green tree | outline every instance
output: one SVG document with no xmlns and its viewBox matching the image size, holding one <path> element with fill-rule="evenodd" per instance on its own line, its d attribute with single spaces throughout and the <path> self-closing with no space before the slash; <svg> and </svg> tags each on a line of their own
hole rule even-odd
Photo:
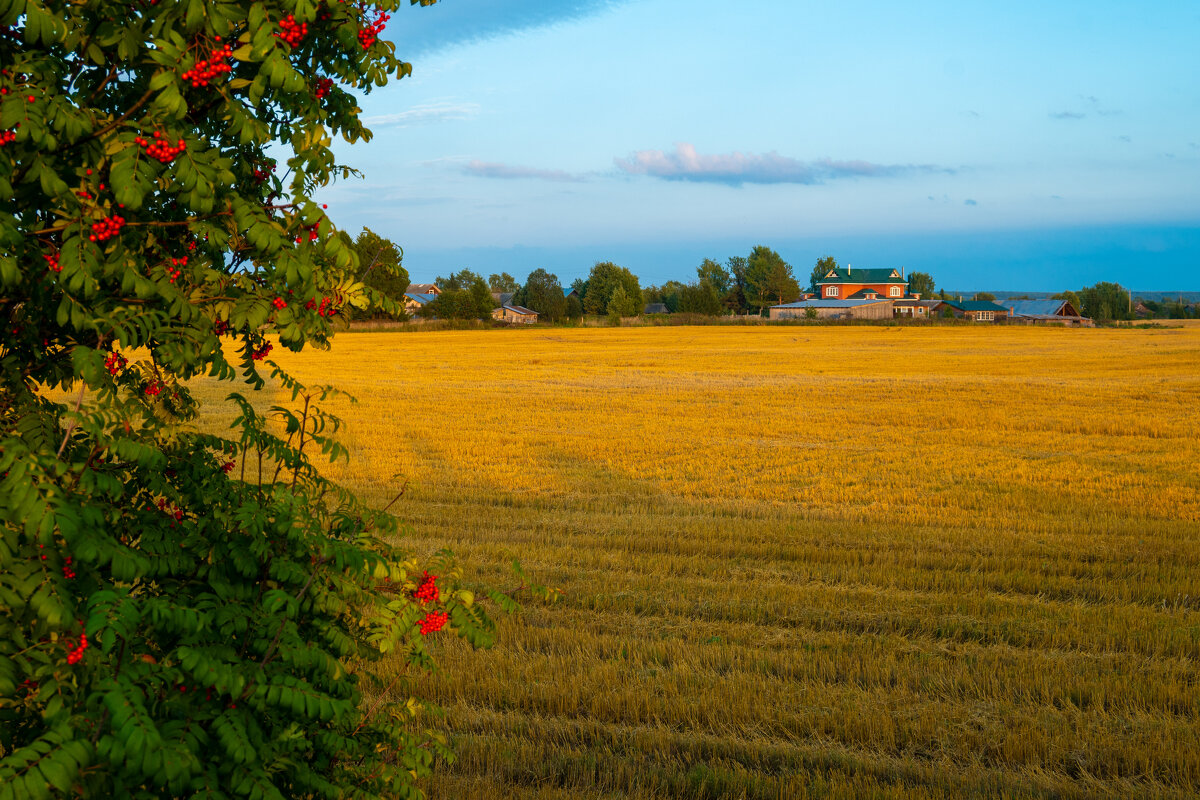
<svg viewBox="0 0 1200 800">
<path fill-rule="evenodd" d="M 402 265 L 402 249 L 390 240 L 383 237 L 364 227 L 354 242 L 354 250 L 360 265 L 360 279 L 364 285 L 373 289 L 380 295 L 370 316 L 405 320 L 408 316 L 404 308 L 404 296 L 410 280 L 407 270 Z"/>
<path fill-rule="evenodd" d="M 919 271 L 915 271 L 908 274 L 908 291 L 912 294 L 919 294 L 922 299 L 931 299 L 935 296 L 936 288 L 934 280 L 929 273 Z"/>
<path fill-rule="evenodd" d="M 1132 319 L 1130 294 L 1118 284 L 1110 282 L 1100 282 L 1093 286 L 1081 289 L 1077 294 L 1081 304 L 1080 312 L 1083 316 L 1089 317 L 1098 322 Z"/>
<path fill-rule="evenodd" d="M 443 291 L 421 309 L 422 316 L 433 318 L 467 320 L 474 319 L 489 320 L 496 305 L 488 283 L 479 275 L 465 268 L 444 278 L 440 276 L 434 281 Z"/>
<path fill-rule="evenodd" d="M 491 292 L 504 293 L 516 293 L 521 287 L 514 277 L 505 272 L 498 274 L 493 274 L 489 276 L 488 281 L 489 288 Z"/>
<path fill-rule="evenodd" d="M 1068 290 L 1054 295 L 1053 299 L 1065 300 L 1071 303 L 1072 307 L 1078 312 L 1082 314 L 1082 303 L 1077 293 L 1070 290 Z"/>
<path fill-rule="evenodd" d="M 792 273 L 792 267 L 775 251 L 767 247 L 759 245 L 754 248 L 747 260 L 746 279 L 747 290 L 746 294 L 752 306 L 760 309 L 769 305 L 785 303 L 796 300 L 800 293 L 799 287 Z"/>
<path fill-rule="evenodd" d="M 714 285 L 706 281 L 685 286 L 680 293 L 678 310 L 683 312 L 714 316 L 721 314 L 724 309 L 721 297 Z"/>
<path fill-rule="evenodd" d="M 574 320 L 582 319 L 583 314 L 583 306 L 578 296 L 573 295 L 566 298 L 567 303 L 566 310 L 566 318 Z"/>
<path fill-rule="evenodd" d="M 540 321 L 557 322 L 567 315 L 568 303 L 557 276 L 539 268 L 530 273 L 525 284 L 515 295 L 514 302 L 538 312 Z"/>
<path fill-rule="evenodd" d="M 809 290 L 816 294 L 819 290 L 819 284 L 832 269 L 837 269 L 839 265 L 832 256 L 825 256 L 818 259 L 811 272 L 810 279 Z"/>
<path fill-rule="evenodd" d="M 743 314 L 749 310 L 749 304 L 746 286 L 746 272 L 748 268 L 747 258 L 740 256 L 734 256 L 727 259 L 726 266 L 729 273 L 732 277 L 732 284 L 730 289 L 723 299 L 727 307 L 736 313 Z"/>
<path fill-rule="evenodd" d="M 615 289 L 619 286 L 623 287 L 627 305 L 633 302 L 640 302 L 642 295 L 638 280 L 628 269 L 609 262 L 597 262 L 590 271 L 586 284 L 583 300 L 583 310 L 589 314 L 603 315 L 609 312 L 608 305 Z M 624 308 L 619 310 L 622 315 L 627 315 Z M 640 313 L 640 306 L 635 313 Z"/>
<path fill-rule="evenodd" d="M 733 275 L 727 270 L 714 260 L 706 258 L 697 269 L 697 277 L 701 284 L 706 283 L 713 287 L 719 298 L 723 296 L 733 287 Z"/>
<path fill-rule="evenodd" d="M 973 299 L 976 301 L 990 301 L 994 302 L 996 300 L 996 296 L 994 294 L 984 291 L 986 292 L 978 292 L 974 295 Z"/>
<path fill-rule="evenodd" d="M 331 436 L 338 422 L 319 406 L 335 390 L 301 385 L 267 359 L 273 348 L 327 347 L 336 317 L 386 298 L 358 280 L 362 267 L 349 236 L 337 230 L 313 195 L 345 169 L 330 150 L 333 139 L 364 140 L 357 97 L 411 71 L 379 35 L 396 3 L 166 2 L 1 3 L 0 198 L 0 545 L 0 796 L 13 798 L 300 797 L 413 798 L 445 740 L 412 718 L 421 704 L 387 677 L 432 664 L 424 639 L 445 624 L 476 645 L 488 642 L 492 629 L 472 594 L 458 587 L 448 555 L 421 566 L 389 543 L 397 523 L 322 477 L 315 461 L 347 453 Z M 195 432 L 215 425 L 191 398 L 187 381 L 201 376 L 261 388 L 269 379 L 289 401 L 263 416 L 246 396 L 233 392 L 231 436 Z M 273 155 L 286 159 L 286 175 L 275 173 Z M 385 675 L 376 664 L 390 654 Z"/>
</svg>

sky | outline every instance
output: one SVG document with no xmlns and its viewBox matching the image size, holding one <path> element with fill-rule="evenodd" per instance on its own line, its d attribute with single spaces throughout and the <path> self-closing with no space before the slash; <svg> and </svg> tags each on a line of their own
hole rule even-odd
<svg viewBox="0 0 1200 800">
<path fill-rule="evenodd" d="M 1200 8 L 1195 1 L 986 3 L 769 0 L 442 0 L 432 7 L 401 7 L 384 33 L 413 67 L 412 76 L 359 98 L 373 141 L 337 149 L 338 159 L 366 176 L 339 182 L 321 193 L 336 224 L 355 235 L 364 225 L 400 244 L 414 282 L 462 269 L 524 277 L 541 266 L 568 284 L 602 260 L 617 261 L 648 283 L 695 279 L 695 268 L 705 256 L 721 261 L 762 244 L 778 250 L 804 282 L 817 258 L 831 254 L 843 265 L 927 271 L 946 289 L 1056 291 L 1108 280 L 1145 290 L 1200 290 Z"/>
</svg>

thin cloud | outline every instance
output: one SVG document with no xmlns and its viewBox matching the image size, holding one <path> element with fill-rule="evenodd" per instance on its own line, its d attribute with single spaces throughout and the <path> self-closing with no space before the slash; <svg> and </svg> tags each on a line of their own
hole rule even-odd
<svg viewBox="0 0 1200 800">
<path fill-rule="evenodd" d="M 429 7 L 409 7 L 408 3 L 395 13 L 403 15 L 404 35 L 398 44 L 405 59 L 439 51 L 458 45 L 485 41 L 521 32 L 571 22 L 601 14 L 629 0 L 539 0 L 535 2 L 518 2 L 498 3 L 493 0 L 456 0 L 452 3 L 438 3 Z"/>
<path fill-rule="evenodd" d="M 420 104 L 401 112 L 390 114 L 363 118 L 363 123 L 369 127 L 382 127 L 386 126 L 407 127 L 414 125 L 429 124 L 470 119 L 479 113 L 480 105 L 473 103 L 434 102 L 436 103 Z"/>
<path fill-rule="evenodd" d="M 1063 111 L 1061 112 L 1051 113 L 1050 117 L 1054 119 L 1063 120 L 1076 120 L 1085 119 L 1086 113 L 1067 111 Z"/>
<path fill-rule="evenodd" d="M 517 179 L 535 179 L 562 182 L 576 182 L 584 180 L 579 176 L 559 170 L 553 170 L 472 160 L 462 167 L 462 172 L 468 175 L 485 178 L 510 180 Z"/>
<path fill-rule="evenodd" d="M 817 184 L 841 178 L 890 177 L 916 172 L 931 173 L 935 172 L 950 173 L 955 171 L 930 165 L 885 165 L 859 160 L 841 161 L 822 159 L 806 162 L 783 156 L 774 151 L 764 154 L 733 153 L 710 155 L 698 154 L 693 144 L 676 143 L 674 151 L 650 150 L 637 151 L 626 158 L 614 158 L 618 170 L 629 175 L 642 175 L 666 180 L 715 183 L 737 186 L 747 183 L 760 184 Z"/>
<path fill-rule="evenodd" d="M 964 199 L 964 206 L 976 206 L 978 205 L 977 201 L 971 198 Z"/>
</svg>

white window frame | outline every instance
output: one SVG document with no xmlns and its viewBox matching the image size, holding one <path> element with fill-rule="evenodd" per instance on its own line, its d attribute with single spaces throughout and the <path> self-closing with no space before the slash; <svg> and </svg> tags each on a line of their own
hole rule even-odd
<svg viewBox="0 0 1200 800">
<path fill-rule="evenodd" d="M 839 293 L 839 287 L 835 285 L 826 287 L 826 297 L 838 297 Z"/>
<path fill-rule="evenodd" d="M 902 297 L 902 291 L 901 287 L 897 286 L 893 286 L 889 289 L 891 297 Z"/>
</svg>

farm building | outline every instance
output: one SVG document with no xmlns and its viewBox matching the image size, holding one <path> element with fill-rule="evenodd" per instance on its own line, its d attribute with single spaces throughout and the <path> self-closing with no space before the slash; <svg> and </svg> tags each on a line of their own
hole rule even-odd
<svg viewBox="0 0 1200 800">
<path fill-rule="evenodd" d="M 1003 303 L 1010 311 L 1010 321 L 1025 324 L 1060 324 L 1072 326 L 1089 327 L 1094 323 L 1088 318 L 1083 318 L 1068 300 L 1008 300 Z"/>
<path fill-rule="evenodd" d="M 408 314 L 413 315 L 417 314 L 422 308 L 436 297 L 438 293 L 420 293 L 410 292 L 404 294 L 404 302 L 405 310 Z"/>
<path fill-rule="evenodd" d="M 921 300 L 914 297 L 908 297 L 893 301 L 893 312 L 896 317 L 905 317 L 913 319 L 929 319 L 933 317 L 932 310 L 941 301 L 933 300 Z"/>
<path fill-rule="evenodd" d="M 814 312 L 817 319 L 891 319 L 893 315 L 893 300 L 876 298 L 874 299 L 810 299 L 776 306 L 769 308 L 769 318 L 774 320 L 785 319 L 802 319 L 810 317 L 810 308 Z"/>
<path fill-rule="evenodd" d="M 652 303 L 644 305 L 643 314 L 647 315 L 654 314 L 665 314 L 669 313 L 668 307 L 662 303 Z"/>
<path fill-rule="evenodd" d="M 943 316 L 947 309 L 957 318 L 980 322 L 1001 322 L 1006 321 L 1010 314 L 1009 309 L 992 301 L 960 301 L 939 301 L 933 308 L 931 313 L 937 316 Z"/>
<path fill-rule="evenodd" d="M 538 312 L 519 306 L 509 304 L 505 304 L 493 310 L 492 315 L 494 320 L 508 323 L 529 324 L 537 322 Z"/>
<path fill-rule="evenodd" d="M 817 284 L 820 297 L 825 300 L 834 299 L 869 299 L 867 293 L 881 298 L 898 299 L 906 297 L 908 282 L 899 270 L 887 268 L 879 269 L 856 269 L 848 266 L 830 269 Z"/>
</svg>

